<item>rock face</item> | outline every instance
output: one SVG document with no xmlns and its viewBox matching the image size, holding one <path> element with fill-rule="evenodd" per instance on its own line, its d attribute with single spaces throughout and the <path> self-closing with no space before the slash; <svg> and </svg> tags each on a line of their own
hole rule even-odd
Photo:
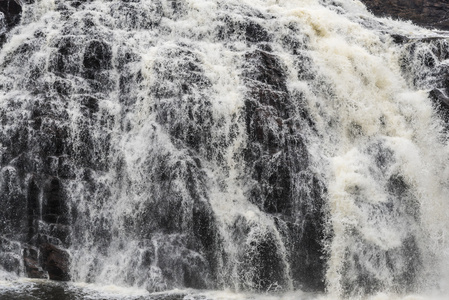
<svg viewBox="0 0 449 300">
<path fill-rule="evenodd" d="M 41 245 L 41 250 L 43 254 L 43 264 L 44 268 L 48 271 L 50 279 L 55 280 L 66 281 L 70 279 L 69 272 L 69 254 L 64 250 L 49 243 Z"/>
<path fill-rule="evenodd" d="M 291 271 L 301 284 L 302 290 L 324 290 L 323 277 L 325 273 L 321 241 L 324 237 L 324 228 L 321 222 L 324 217 L 322 213 L 324 186 L 308 169 L 310 165 L 309 156 L 302 132 L 308 120 L 305 114 L 298 118 L 295 114 L 295 102 L 299 99 L 288 91 L 285 71 L 278 57 L 272 54 L 270 47 L 259 45 L 263 49 L 247 53 L 245 59 L 251 67 L 244 75 L 249 90 L 245 100 L 247 134 L 251 142 L 245 152 L 245 157 L 248 168 L 248 173 L 252 174 L 255 183 L 250 193 L 250 200 L 267 214 L 274 215 L 281 232 L 289 242 L 289 252 L 294 253 L 291 257 Z M 248 248 L 248 252 L 253 254 L 251 264 L 257 264 L 257 259 L 270 262 L 269 268 L 259 262 L 258 275 L 258 290 L 268 290 L 271 278 L 280 283 L 284 282 L 281 260 L 269 252 L 274 245 L 268 241 L 259 247 L 258 252 L 254 253 Z M 300 226 L 299 215 L 305 225 Z M 300 182 L 307 182 L 306 186 L 301 186 Z"/>
<path fill-rule="evenodd" d="M 20 21 L 21 14 L 22 8 L 16 1 L 12 0 L 1 0 L 0 3 L 0 48 L 4 42 L 6 37 L 6 33 L 13 27 L 17 25 Z"/>
<path fill-rule="evenodd" d="M 449 2 L 440 0 L 361 0 L 367 7 L 370 10 L 375 14 L 381 16 L 390 16 L 394 18 L 399 18 L 412 21 L 416 24 L 421 26 L 435 28 L 445 30 L 449 30 Z"/>
<path fill-rule="evenodd" d="M 18 47 L 11 50 L 11 59 L 0 62 L 1 90 L 9 94 L 1 105 L 0 151 L 0 229 L 0 269 L 37 278 L 94 282 L 106 274 L 115 284 L 142 286 L 151 291 L 178 288 L 214 289 L 225 287 L 255 291 L 276 291 L 297 288 L 309 291 L 323 291 L 325 267 L 324 246 L 324 182 L 313 172 L 305 135 L 312 127 L 300 93 L 288 85 L 289 70 L 276 49 L 280 47 L 301 66 L 306 65 L 301 29 L 279 24 L 272 16 L 249 7 L 220 4 L 210 34 L 219 52 L 231 62 L 220 75 L 227 82 L 234 82 L 234 69 L 240 76 L 237 103 L 228 102 L 228 95 L 221 100 L 223 83 L 215 75 L 211 76 L 207 61 L 211 55 L 207 47 L 200 51 L 195 42 L 189 43 L 172 42 L 155 45 L 150 64 L 139 46 L 129 44 L 127 39 L 140 32 L 148 36 L 138 38 L 138 44 L 157 41 L 178 30 L 176 19 L 189 17 L 190 12 L 181 1 L 55 1 L 54 13 L 60 18 L 53 21 L 60 33 L 52 35 L 51 26 L 42 26 Z M 29 24 L 34 4 L 24 4 L 23 24 Z M 280 26 L 279 31 L 288 33 L 277 39 L 270 31 L 272 26 Z M 130 155 L 136 150 L 132 143 L 145 146 L 133 159 Z M 174 26 L 170 30 L 159 24 L 162 17 Z M 127 33 L 126 38 L 116 34 L 117 27 Z M 311 75 L 305 71 L 299 75 L 306 80 Z M 235 45 L 246 47 L 243 56 Z M 15 79 L 20 92 L 14 93 Z M 31 76 L 23 76 L 25 68 Z M 101 10 L 102 18 L 95 17 Z"/>
<path fill-rule="evenodd" d="M 430 37 L 432 38 L 410 39 L 406 39 L 400 42 L 404 48 L 402 60 L 402 67 L 410 83 L 420 89 L 429 91 L 429 96 L 432 101 L 436 111 L 442 120 L 445 130 L 449 130 L 449 71 L 445 62 L 449 59 L 449 43 L 447 39 L 443 37 Z"/>
</svg>

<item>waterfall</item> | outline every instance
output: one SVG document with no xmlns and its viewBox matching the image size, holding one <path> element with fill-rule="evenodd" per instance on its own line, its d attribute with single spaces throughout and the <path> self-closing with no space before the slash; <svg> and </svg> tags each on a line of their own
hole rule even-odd
<svg viewBox="0 0 449 300">
<path fill-rule="evenodd" d="M 219 290 L 258 293 L 287 293 L 293 291 L 325 293 L 331 297 L 360 297 L 382 293 L 402 295 L 447 290 L 449 246 L 446 236 L 449 228 L 447 123 L 449 102 L 446 66 L 449 55 L 448 33 L 427 30 L 408 23 L 372 16 L 358 0 L 133 0 L 128 1 L 98 0 L 31 0 L 23 1 L 20 23 L 7 31 L 0 53 L 0 279 L 11 281 L 21 277 L 143 288 L 152 293 L 176 289 Z"/>
</svg>

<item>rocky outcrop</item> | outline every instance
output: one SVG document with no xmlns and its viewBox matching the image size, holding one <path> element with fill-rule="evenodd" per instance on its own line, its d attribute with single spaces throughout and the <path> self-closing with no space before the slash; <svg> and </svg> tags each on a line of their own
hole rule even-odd
<svg viewBox="0 0 449 300">
<path fill-rule="evenodd" d="M 250 195 L 250 201 L 266 213 L 275 216 L 276 225 L 289 246 L 291 272 L 298 282 L 296 288 L 307 291 L 324 290 L 324 268 L 323 247 L 324 229 L 322 221 L 324 217 L 322 208 L 324 191 L 322 182 L 318 180 L 310 169 L 310 161 L 307 147 L 304 141 L 304 132 L 310 125 L 306 112 L 297 118 L 294 102 L 301 98 L 291 94 L 287 86 L 285 69 L 280 60 L 272 51 L 269 45 L 261 43 L 259 49 L 246 53 L 245 58 L 248 69 L 243 74 L 248 90 L 245 100 L 245 117 L 247 134 L 250 141 L 245 152 L 248 173 L 252 174 L 254 182 Z M 248 247 L 245 251 L 250 257 L 243 256 L 243 265 L 250 264 L 256 270 L 254 279 L 258 290 L 269 290 L 273 282 L 284 285 L 282 259 L 276 256 L 274 239 L 267 235 L 257 246 L 255 250 Z"/>
<path fill-rule="evenodd" d="M 32 278 L 36 278 L 43 279 L 47 278 L 47 273 L 44 271 L 39 262 L 39 251 L 36 247 L 30 246 L 24 248 L 23 254 L 25 271 L 28 277 Z"/>
<path fill-rule="evenodd" d="M 390 16 L 390 17 L 413 21 L 415 24 L 426 27 L 435 28 L 443 30 L 449 30 L 449 2 L 440 0 L 361 0 L 367 7 L 371 11 L 375 14 L 381 16 Z"/>
<path fill-rule="evenodd" d="M 402 68 L 411 85 L 413 85 L 422 90 L 427 90 L 429 93 L 429 97 L 432 101 L 437 113 L 442 121 L 445 130 L 449 130 L 449 71 L 446 62 L 449 57 L 449 41 L 444 37 L 439 37 L 421 38 L 415 39 L 403 37 L 401 38 L 393 37 L 394 41 L 403 45 L 404 49 L 402 59 Z"/>
<path fill-rule="evenodd" d="M 46 243 L 41 245 L 41 249 L 43 258 L 43 264 L 44 269 L 46 269 L 49 274 L 49 279 L 55 280 L 66 281 L 70 279 L 69 272 L 69 260 L 70 256 L 69 256 L 68 252 L 50 243 Z"/>
<path fill-rule="evenodd" d="M 325 266 L 324 247 L 324 185 L 313 172 L 304 135 L 312 125 L 301 105 L 304 100 L 298 91 L 291 91 L 288 85 L 288 69 L 275 49 L 282 46 L 297 59 L 297 66 L 305 66 L 307 58 L 299 56 L 301 35 L 300 28 L 282 28 L 285 35 L 279 40 L 269 33 L 268 21 L 277 24 L 273 17 L 249 8 L 224 4 L 211 32 L 226 57 L 234 42 L 247 46 L 247 51 L 237 50 L 235 57 L 243 58 L 232 66 L 241 75 L 244 105 L 229 103 L 230 111 L 218 109 L 215 98 L 222 88 L 204 60 L 209 54 L 200 52 L 194 43 L 172 42 L 156 47 L 151 65 L 147 65 L 138 48 L 115 35 L 117 27 L 133 36 L 136 28 L 159 39 L 168 34 L 158 23 L 161 17 L 176 19 L 183 12 L 182 1 L 126 1 L 104 2 L 111 9 L 98 19 L 82 1 L 55 1 L 55 11 L 61 15 L 60 33 L 55 34 L 51 28 L 41 27 L 18 47 L 10 50 L 10 59 L 4 62 L 5 82 L 0 87 L 8 91 L 20 87 L 20 93 L 9 93 L 0 109 L 3 125 L 0 129 L 0 143 L 3 147 L 0 159 L 0 222 L 0 238 L 5 240 L 6 258 L 0 261 L 0 267 L 35 278 L 62 280 L 76 279 L 91 282 L 101 279 L 106 270 L 110 281 L 118 284 L 146 287 L 150 292 L 178 288 L 212 289 L 232 287 L 253 291 L 278 291 L 296 288 L 306 291 L 323 291 Z M 137 161 L 128 161 L 128 146 L 122 149 L 121 141 L 137 139 L 142 125 L 150 131 L 142 135 L 145 149 Z M 229 192 L 231 198 L 223 208 L 214 202 Z M 135 123 L 134 110 L 142 117 L 142 124 Z M 303 71 L 299 77 L 313 80 L 310 73 Z M 102 22 L 110 17 L 117 22 L 106 26 Z M 242 195 L 232 196 L 241 183 Z M 241 173 L 234 180 L 231 167 Z M 228 71 L 218 72 L 227 79 Z M 216 216 L 222 212 L 227 216 L 221 219 Z M 217 171 L 212 178 L 207 170 Z M 115 252 L 127 253 L 118 257 Z M 22 75 L 28 69 L 30 76 Z M 247 212 L 247 205 L 254 209 Z"/>
<path fill-rule="evenodd" d="M 22 9 L 21 5 L 19 5 L 18 1 L 12 0 L 1 0 L 0 3 L 0 48 L 5 41 L 6 37 L 6 33 L 20 22 L 20 20 Z"/>
</svg>

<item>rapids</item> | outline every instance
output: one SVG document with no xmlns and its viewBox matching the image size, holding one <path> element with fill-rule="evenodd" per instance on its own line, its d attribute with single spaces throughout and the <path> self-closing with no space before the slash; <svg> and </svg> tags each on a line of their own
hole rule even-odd
<svg viewBox="0 0 449 300">
<path fill-rule="evenodd" d="M 340 299 L 345 298 L 382 299 L 427 299 L 449 292 L 449 152 L 448 143 L 449 33 L 423 29 L 408 23 L 372 16 L 358 0 L 69 0 L 28 0 L 22 3 L 21 23 L 7 32 L 0 56 L 0 296 L 33 289 L 48 291 L 63 290 L 69 300 L 89 295 L 90 287 L 114 286 L 142 291 L 134 299 L 170 299 L 166 291 L 181 291 L 178 299 Z M 70 283 L 46 283 L 46 278 Z M 35 283 L 22 277 L 39 278 Z"/>
</svg>

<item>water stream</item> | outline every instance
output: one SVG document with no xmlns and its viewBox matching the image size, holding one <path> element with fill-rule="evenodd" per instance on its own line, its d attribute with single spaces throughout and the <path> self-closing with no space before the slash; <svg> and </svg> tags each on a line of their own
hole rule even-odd
<svg viewBox="0 0 449 300">
<path fill-rule="evenodd" d="M 444 105 L 431 100 L 430 90 L 445 92 L 441 78 L 449 57 L 447 33 L 422 29 L 411 24 L 372 16 L 358 0 L 186 0 L 80 1 L 36 0 L 23 2 L 21 23 L 9 32 L 0 54 L 0 292 L 7 299 L 65 299 L 50 295 L 72 299 L 262 299 L 342 299 L 428 299 L 449 291 L 449 200 L 448 139 Z M 99 288 L 126 289 L 115 296 Z M 45 279 L 68 281 L 59 284 Z"/>
</svg>

